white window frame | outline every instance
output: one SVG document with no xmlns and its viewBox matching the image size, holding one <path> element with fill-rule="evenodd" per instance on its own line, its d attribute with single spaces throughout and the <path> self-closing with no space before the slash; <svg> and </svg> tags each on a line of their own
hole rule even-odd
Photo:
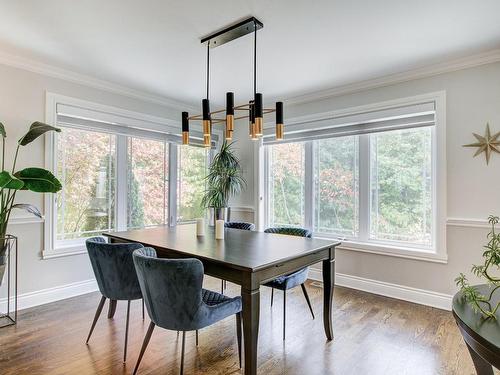
<svg viewBox="0 0 500 375">
<path fill-rule="evenodd" d="M 351 108 L 288 119 L 286 123 L 292 123 L 299 126 L 313 121 L 352 115 L 356 115 L 380 110 L 384 110 L 433 101 L 435 106 L 435 124 L 432 129 L 432 181 L 433 221 L 432 236 L 433 242 L 430 248 L 418 245 L 404 244 L 394 241 L 375 240 L 361 237 L 344 239 L 339 249 L 379 254 L 442 263 L 447 263 L 446 235 L 446 91 L 432 93 Z M 257 180 L 256 209 L 256 214 L 258 229 L 262 230 L 269 225 L 269 208 L 270 200 L 268 199 L 269 167 L 268 149 L 264 146 L 262 141 L 256 147 L 256 155 L 258 155 L 256 176 Z M 369 149 L 369 134 L 359 135 L 360 146 L 359 185 L 359 233 L 369 234 L 369 220 L 371 203 L 369 198 L 370 158 L 365 154 Z M 313 229 L 314 185 L 313 176 L 314 158 L 313 141 L 305 140 L 306 185 L 305 204 L 310 209 L 306 209 L 305 223 L 307 228 Z M 316 232 L 315 237 L 330 239 L 339 237 Z M 274 125 L 269 124 L 269 129 Z"/>
<path fill-rule="evenodd" d="M 109 106 L 53 93 L 46 92 L 46 122 L 50 124 L 57 124 L 57 104 L 76 107 L 91 114 L 97 114 L 101 116 L 95 119 L 109 120 L 114 115 L 127 118 L 130 124 L 131 129 L 135 129 L 139 124 L 140 128 L 136 130 L 137 134 L 133 135 L 135 130 L 131 130 L 131 134 L 125 135 L 108 132 L 116 135 L 116 166 L 115 171 L 122 170 L 127 167 L 128 152 L 127 141 L 128 136 L 135 136 L 139 138 L 156 139 L 162 140 L 169 145 L 168 152 L 169 173 L 168 178 L 168 210 L 167 225 L 174 226 L 181 223 L 177 223 L 177 157 L 178 145 L 165 138 L 169 134 L 180 134 L 180 122 Z M 56 236 L 57 225 L 56 194 L 45 194 L 44 201 L 45 210 L 44 231 L 44 248 L 41 254 L 42 259 L 49 259 L 58 257 L 82 254 L 86 253 L 84 239 L 63 241 L 64 245 L 59 245 Z M 116 175 L 116 198 L 115 210 L 116 220 L 115 224 L 118 231 L 127 229 L 127 172 Z M 56 133 L 47 133 L 45 137 L 45 167 L 51 171 L 56 171 L 57 166 Z M 102 129 L 89 126 L 88 131 L 107 132 Z M 78 127 L 84 130 L 84 125 Z M 218 133 L 219 139 L 223 135 Z"/>
</svg>

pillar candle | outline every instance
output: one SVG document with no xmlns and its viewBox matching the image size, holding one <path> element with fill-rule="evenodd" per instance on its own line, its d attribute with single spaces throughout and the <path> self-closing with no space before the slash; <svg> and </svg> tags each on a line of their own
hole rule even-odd
<svg viewBox="0 0 500 375">
<path fill-rule="evenodd" d="M 196 232 L 197 236 L 204 236 L 205 234 L 205 222 L 203 218 L 200 218 L 196 219 Z"/>
<path fill-rule="evenodd" d="M 224 239 L 224 220 L 216 220 L 215 234 L 215 238 L 218 239 Z"/>
</svg>

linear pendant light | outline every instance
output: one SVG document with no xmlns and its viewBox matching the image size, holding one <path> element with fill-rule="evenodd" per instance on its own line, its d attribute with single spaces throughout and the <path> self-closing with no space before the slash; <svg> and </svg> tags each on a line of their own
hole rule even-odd
<svg viewBox="0 0 500 375">
<path fill-rule="evenodd" d="M 189 121 L 192 120 L 202 121 L 204 147 L 211 147 L 211 141 L 212 125 L 220 123 L 225 124 L 224 133 L 225 140 L 232 140 L 234 131 L 235 121 L 241 119 L 249 118 L 249 135 L 252 140 L 258 140 L 263 134 L 263 121 L 264 114 L 269 113 L 276 112 L 276 129 L 275 133 L 276 139 L 283 139 L 284 135 L 283 106 L 283 102 L 276 102 L 275 108 L 264 108 L 263 103 L 263 97 L 262 93 L 257 93 L 257 73 L 256 69 L 257 63 L 257 31 L 263 27 L 263 23 L 254 17 L 244 20 L 222 30 L 214 33 L 201 39 L 201 43 L 207 43 L 207 67 L 206 98 L 202 99 L 202 115 L 189 116 L 188 112 L 182 112 L 182 144 L 189 144 Z M 254 32 L 254 59 L 253 63 L 254 73 L 253 79 L 254 97 L 246 104 L 238 105 L 234 106 L 234 92 L 226 92 L 226 108 L 214 111 L 210 111 L 209 93 L 210 71 L 210 49 L 231 41 L 248 34 Z M 235 111 L 243 111 L 244 114 L 240 116 L 235 116 Z M 225 118 L 212 116 L 225 112 Z"/>
</svg>

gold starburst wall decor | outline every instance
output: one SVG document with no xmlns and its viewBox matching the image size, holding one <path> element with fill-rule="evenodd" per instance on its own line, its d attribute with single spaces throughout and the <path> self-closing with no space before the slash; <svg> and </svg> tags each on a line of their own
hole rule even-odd
<svg viewBox="0 0 500 375">
<path fill-rule="evenodd" d="M 477 140 L 477 142 L 469 144 L 463 145 L 463 147 L 476 147 L 478 148 L 474 155 L 474 157 L 484 152 L 485 154 L 486 162 L 488 165 L 492 152 L 500 153 L 500 140 L 497 139 L 500 137 L 500 132 L 498 132 L 493 135 L 491 135 L 489 124 L 488 122 L 486 125 L 485 135 L 483 136 L 473 133 L 473 135 Z"/>
</svg>

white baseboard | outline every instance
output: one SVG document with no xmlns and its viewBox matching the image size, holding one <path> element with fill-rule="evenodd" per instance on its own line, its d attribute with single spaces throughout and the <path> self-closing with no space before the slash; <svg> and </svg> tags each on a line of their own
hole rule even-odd
<svg viewBox="0 0 500 375">
<path fill-rule="evenodd" d="M 65 285 L 22 294 L 18 296 L 18 310 L 24 309 L 68 298 L 88 293 L 98 290 L 97 284 L 95 279 L 90 279 Z M 0 299 L 0 312 L 6 312 L 7 306 L 7 297 Z M 11 296 L 11 311 L 13 304 L 13 299 Z"/>
<path fill-rule="evenodd" d="M 429 306 L 450 311 L 452 303 L 452 296 L 445 294 L 401 285 L 354 276 L 338 273 L 335 274 L 335 284 L 337 285 L 360 290 L 371 293 L 398 299 Z M 310 268 L 309 273 L 310 280 L 322 281 L 322 273 L 319 269 Z"/>
</svg>

